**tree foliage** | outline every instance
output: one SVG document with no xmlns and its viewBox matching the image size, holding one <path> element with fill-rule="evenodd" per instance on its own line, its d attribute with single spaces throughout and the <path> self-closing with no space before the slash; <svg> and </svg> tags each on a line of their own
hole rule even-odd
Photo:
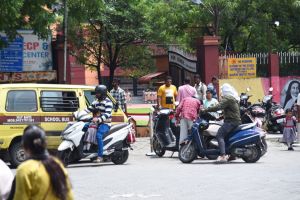
<svg viewBox="0 0 300 200">
<path fill-rule="evenodd" d="M 17 30 L 24 29 L 33 29 L 35 33 L 39 35 L 40 37 L 45 38 L 49 35 L 49 28 L 50 24 L 54 22 L 55 17 L 53 12 L 51 12 L 51 6 L 56 0 L 32 0 L 28 1 L 20 0 L 10 0 L 8 1 L 1 1 L 0 8 L 1 12 L 0 13 L 0 31 L 5 32 L 9 37 L 11 39 L 15 38 L 17 34 Z"/>
<path fill-rule="evenodd" d="M 99 81 L 101 81 L 100 64 L 103 63 L 110 69 L 109 86 L 110 88 L 113 79 L 115 70 L 118 66 L 125 65 L 126 60 L 124 57 L 120 56 L 128 46 L 133 45 L 137 42 L 142 41 L 146 38 L 146 31 L 144 28 L 144 18 L 143 14 L 144 6 L 139 0 L 120 0 L 116 1 L 106 0 L 96 0 L 92 1 L 74 0 L 69 3 L 70 33 L 70 37 L 76 49 L 74 54 L 81 62 L 97 69 Z M 137 60 L 140 58 L 136 57 L 134 58 Z"/>
<path fill-rule="evenodd" d="M 275 51 L 299 50 L 300 44 L 298 34 L 300 27 L 300 5 L 299 0 L 284 0 L 280 1 L 274 0 L 202 0 L 200 4 L 195 4 L 190 0 L 175 0 L 171 1 L 161 0 L 150 0 L 146 15 L 148 20 L 153 22 L 148 29 L 153 31 L 154 38 L 159 38 L 166 44 L 176 44 L 188 50 L 195 51 L 195 38 L 207 35 L 216 35 L 221 36 L 221 51 L 248 52 L 256 52 L 267 51 L 271 48 Z M 279 27 L 274 27 L 274 21 L 280 21 Z"/>
</svg>

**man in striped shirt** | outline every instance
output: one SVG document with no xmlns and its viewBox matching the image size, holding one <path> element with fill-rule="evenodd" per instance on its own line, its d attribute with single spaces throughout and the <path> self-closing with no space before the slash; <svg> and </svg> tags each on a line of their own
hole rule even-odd
<svg viewBox="0 0 300 200">
<path fill-rule="evenodd" d="M 98 163 L 103 161 L 103 141 L 102 136 L 110 130 L 112 115 L 113 104 L 111 100 L 107 97 L 107 87 L 104 85 L 97 85 L 95 89 L 95 94 L 96 100 L 92 102 L 92 104 L 87 108 L 86 112 L 91 112 L 96 109 L 100 112 L 99 116 L 94 116 L 92 121 L 99 124 L 96 136 L 98 143 L 98 156 L 96 160 Z"/>
<path fill-rule="evenodd" d="M 116 101 L 117 103 L 118 101 L 119 106 L 123 111 L 126 115 L 127 111 L 127 104 L 125 95 L 125 91 L 121 88 L 119 87 L 120 81 L 119 79 L 114 79 L 112 83 L 113 87 L 113 88 L 110 92 L 110 93 Z"/>
</svg>

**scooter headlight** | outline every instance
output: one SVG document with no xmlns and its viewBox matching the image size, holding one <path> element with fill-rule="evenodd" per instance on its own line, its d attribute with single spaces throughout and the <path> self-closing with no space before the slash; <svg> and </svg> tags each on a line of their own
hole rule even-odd
<svg viewBox="0 0 300 200">
<path fill-rule="evenodd" d="M 199 124 L 199 130 L 201 130 L 202 131 L 207 129 L 209 125 L 209 123 L 205 120 L 201 120 Z"/>
</svg>

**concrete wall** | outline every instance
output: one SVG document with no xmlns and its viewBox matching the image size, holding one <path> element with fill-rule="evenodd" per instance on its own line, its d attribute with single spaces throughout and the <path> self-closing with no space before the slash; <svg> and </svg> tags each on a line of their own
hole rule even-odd
<svg viewBox="0 0 300 200">
<path fill-rule="evenodd" d="M 268 92 L 270 85 L 270 79 L 268 78 L 253 78 L 251 79 L 221 79 L 220 78 L 219 83 L 220 88 L 224 83 L 228 83 L 232 85 L 238 92 L 240 94 L 241 92 L 245 92 L 247 87 L 248 87 L 252 90 L 247 94 L 254 95 L 249 99 L 251 103 L 258 102 L 259 98 L 261 101 L 262 99 Z M 274 88 L 273 93 L 273 95 L 277 95 L 281 98 L 276 102 L 282 105 L 283 105 L 288 87 L 290 82 L 294 80 L 298 81 L 300 85 L 300 76 L 289 76 L 287 77 L 279 77 L 279 88 Z M 300 91 L 300 88 L 298 88 L 298 91 Z"/>
</svg>

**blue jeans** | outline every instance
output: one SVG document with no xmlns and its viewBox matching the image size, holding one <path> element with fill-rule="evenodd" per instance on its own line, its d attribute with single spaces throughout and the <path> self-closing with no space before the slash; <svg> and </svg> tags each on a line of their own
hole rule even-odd
<svg viewBox="0 0 300 200">
<path fill-rule="evenodd" d="M 241 124 L 240 123 L 224 122 L 222 126 L 219 128 L 217 133 L 216 138 L 218 142 L 220 150 L 220 155 L 223 156 L 226 154 L 226 151 L 224 138 L 230 133 L 237 127 Z"/>
<path fill-rule="evenodd" d="M 100 124 L 98 128 L 98 130 L 96 136 L 98 143 L 98 157 L 103 157 L 103 141 L 102 136 L 110 130 L 110 127 L 106 124 Z"/>
</svg>

